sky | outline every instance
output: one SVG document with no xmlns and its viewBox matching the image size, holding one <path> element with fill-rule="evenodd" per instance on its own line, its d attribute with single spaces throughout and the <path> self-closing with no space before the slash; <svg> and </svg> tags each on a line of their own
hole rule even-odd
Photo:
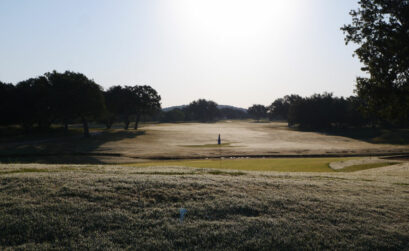
<svg viewBox="0 0 409 251">
<path fill-rule="evenodd" d="M 160 0 L 74 0 L 66 1 L 44 0 L 0 0 L 0 82 L 14 83 L 55 70 L 62 72 L 68 70 L 83 73 L 106 89 L 114 85 L 150 85 L 162 96 L 162 107 L 186 104 L 200 98 L 210 99 L 220 104 L 248 107 L 254 104 L 270 105 L 276 98 L 289 94 L 308 96 L 315 93 L 330 92 L 337 96 L 348 96 L 353 94 L 356 76 L 363 76 L 359 59 L 353 57 L 354 45 L 345 45 L 343 32 L 339 28 L 351 22 L 349 11 L 357 8 L 357 0 Z"/>
</svg>

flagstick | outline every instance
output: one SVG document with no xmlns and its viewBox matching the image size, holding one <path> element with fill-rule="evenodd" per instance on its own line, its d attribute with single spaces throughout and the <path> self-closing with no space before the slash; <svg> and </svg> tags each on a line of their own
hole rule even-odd
<svg viewBox="0 0 409 251">
<path fill-rule="evenodd" d="M 222 165 L 221 161 L 222 163 L 221 150 L 221 145 L 219 145 L 219 155 L 220 159 L 219 162 L 219 169 L 221 169 L 221 163 Z"/>
<path fill-rule="evenodd" d="M 221 169 L 222 163 L 222 159 L 221 150 L 222 152 L 221 147 L 221 138 L 220 133 L 218 137 L 219 152 L 219 169 Z"/>
</svg>

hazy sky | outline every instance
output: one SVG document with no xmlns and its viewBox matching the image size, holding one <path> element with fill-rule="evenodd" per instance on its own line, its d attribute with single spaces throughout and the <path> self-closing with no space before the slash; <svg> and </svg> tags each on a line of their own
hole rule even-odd
<svg viewBox="0 0 409 251">
<path fill-rule="evenodd" d="M 275 98 L 294 93 L 304 96 L 319 92 L 332 92 L 338 96 L 352 95 L 356 76 L 361 75 L 359 61 L 352 57 L 353 47 L 345 46 L 342 33 L 339 28 L 350 21 L 349 11 L 357 7 L 357 0 L 143 0 L 68 0 L 64 1 L 46 0 L 0 0 L 0 81 L 13 83 L 54 70 L 61 71 L 70 70 L 83 73 L 105 88 L 114 85 L 149 84 L 161 94 L 163 107 L 188 103 L 199 98 L 211 99 L 219 103 L 247 107 L 255 103 L 269 105 Z"/>
</svg>

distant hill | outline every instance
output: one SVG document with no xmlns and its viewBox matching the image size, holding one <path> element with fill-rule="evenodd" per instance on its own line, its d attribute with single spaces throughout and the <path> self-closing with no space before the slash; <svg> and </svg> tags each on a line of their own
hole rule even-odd
<svg viewBox="0 0 409 251">
<path fill-rule="evenodd" d="M 218 107 L 219 109 L 228 108 L 235 110 L 239 110 L 242 111 L 247 112 L 247 109 L 239 107 L 237 107 L 229 105 L 218 105 Z M 178 106 L 174 106 L 163 108 L 162 111 L 170 111 L 176 109 L 182 109 L 186 107 L 188 105 L 180 105 Z"/>
<path fill-rule="evenodd" d="M 247 112 L 247 109 L 239 107 L 232 106 L 228 105 L 218 105 L 218 107 L 219 109 L 228 108 L 235 110 L 239 110 L 245 112 Z"/>
<path fill-rule="evenodd" d="M 166 112 L 169 111 L 176 109 L 182 109 L 188 105 L 180 105 L 178 106 L 173 106 L 164 108 L 161 110 Z"/>
</svg>

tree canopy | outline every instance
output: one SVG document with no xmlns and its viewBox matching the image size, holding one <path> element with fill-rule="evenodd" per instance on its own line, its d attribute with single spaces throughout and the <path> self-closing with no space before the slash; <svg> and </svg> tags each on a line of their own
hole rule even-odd
<svg viewBox="0 0 409 251">
<path fill-rule="evenodd" d="M 289 111 L 291 105 L 299 101 L 302 98 L 298 95 L 293 94 L 291 95 L 287 95 L 282 98 L 279 98 L 274 101 L 268 108 L 270 119 L 275 119 L 273 118 L 287 120 Z"/>
<path fill-rule="evenodd" d="M 131 88 L 136 103 L 134 107 L 135 119 L 134 129 L 138 129 L 138 124 L 142 115 L 149 114 L 153 114 L 159 112 L 161 109 L 161 97 L 152 87 L 145 85 L 139 86 L 137 85 Z"/>
<path fill-rule="evenodd" d="M 361 0 L 359 3 L 359 8 L 350 12 L 352 19 L 352 23 L 344 26 L 342 29 L 345 34 L 345 39 L 346 43 L 354 43 L 359 46 L 354 52 L 365 66 L 361 69 L 370 75 L 367 77 L 357 77 L 356 91 L 358 95 L 363 101 L 363 105 L 364 111 L 368 114 L 373 113 L 381 119 L 395 125 L 407 126 L 409 122 L 409 0 Z"/>
<path fill-rule="evenodd" d="M 214 121 L 219 115 L 219 110 L 216 103 L 213 101 L 203 99 L 199 99 L 199 100 L 191 102 L 185 109 L 186 120 L 192 120 L 196 121 L 207 122 Z"/>
<path fill-rule="evenodd" d="M 250 116 L 258 121 L 263 118 L 266 118 L 267 116 L 267 108 L 263 105 L 256 104 L 248 108 L 248 113 Z"/>
<path fill-rule="evenodd" d="M 102 87 L 97 84 L 92 80 L 88 79 L 84 74 L 67 71 L 63 73 L 59 73 L 53 70 L 53 72 L 45 74 L 51 84 L 53 92 L 55 98 L 54 102 L 57 113 L 64 122 L 64 123 L 68 123 L 69 120 L 80 118 L 84 128 L 84 136 L 89 137 L 88 119 L 95 118 L 101 114 L 105 108 L 104 97 L 102 91 Z"/>
</svg>

